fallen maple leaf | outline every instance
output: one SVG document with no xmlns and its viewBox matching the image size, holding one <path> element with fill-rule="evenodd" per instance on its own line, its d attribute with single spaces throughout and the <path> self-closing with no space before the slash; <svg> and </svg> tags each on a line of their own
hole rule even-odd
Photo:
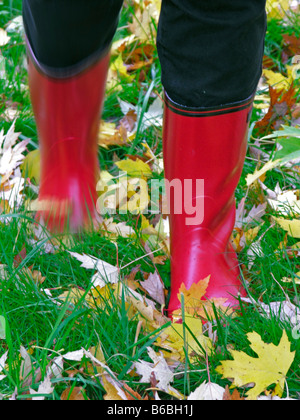
<svg viewBox="0 0 300 420">
<path fill-rule="evenodd" d="M 300 51 L 300 40 L 298 36 L 294 33 L 293 35 L 283 34 L 282 36 L 286 45 L 287 45 L 291 56 L 296 55 L 298 55 Z"/>
<path fill-rule="evenodd" d="M 194 318 L 190 316 L 186 315 L 184 324 L 174 323 L 173 321 L 172 325 L 164 329 L 155 343 L 159 347 L 169 351 L 173 354 L 176 360 L 184 361 L 188 355 L 191 359 L 198 356 L 203 357 L 208 353 L 210 353 L 212 348 L 212 343 L 210 339 L 203 335 L 203 325 L 201 319 Z"/>
<path fill-rule="evenodd" d="M 295 84 L 293 82 L 288 89 L 276 89 L 269 85 L 270 102 L 270 106 L 268 112 L 264 115 L 263 119 L 256 123 L 255 127 L 258 131 L 258 134 L 264 134 L 268 131 L 278 129 L 281 125 L 285 123 L 287 117 L 291 112 L 291 110 L 296 103 L 297 99 Z"/>
<path fill-rule="evenodd" d="M 135 161 L 131 159 L 128 159 L 117 162 L 116 161 L 116 166 L 122 171 L 126 172 L 128 176 L 133 177 L 151 177 L 152 173 L 151 169 L 148 164 L 144 162 L 140 159 L 135 160 Z"/>
<path fill-rule="evenodd" d="M 202 297 L 203 298 L 206 292 L 209 282 L 210 276 L 205 279 L 201 280 L 197 283 L 192 284 L 192 285 L 187 291 L 185 284 L 182 284 L 179 291 L 178 296 L 179 301 L 184 303 L 184 309 L 185 313 L 187 313 L 191 315 L 195 315 L 203 305 Z M 182 313 L 181 315 L 181 308 L 179 311 L 181 319 Z M 179 314 L 177 313 L 172 315 L 174 317 Z"/>
<path fill-rule="evenodd" d="M 188 290 L 184 284 L 181 285 L 178 295 L 178 300 L 184 304 L 184 313 L 190 316 L 197 316 L 205 319 L 210 318 L 215 318 L 214 307 L 222 310 L 228 314 L 234 311 L 226 306 L 227 298 L 214 298 L 209 300 L 209 301 L 205 299 L 205 294 L 209 284 L 210 276 L 205 279 L 201 280 L 197 283 L 192 284 L 192 285 Z M 173 317 L 174 321 L 178 321 L 182 320 L 182 308 L 181 308 L 173 312 Z"/>
<path fill-rule="evenodd" d="M 123 79 L 124 79 L 128 82 L 132 82 L 133 78 L 133 76 L 129 75 L 126 67 L 124 63 L 122 58 L 122 54 L 119 54 L 119 55 L 116 60 L 112 62 L 110 70 L 111 71 L 115 74 L 119 76 Z"/>
<path fill-rule="evenodd" d="M 293 78 L 290 74 L 289 77 L 285 77 L 280 73 L 273 72 L 272 70 L 264 69 L 262 74 L 266 77 L 268 84 L 278 91 L 284 90 L 288 90 L 293 82 Z"/>
<path fill-rule="evenodd" d="M 125 392 L 125 393 L 128 400 L 149 400 L 149 398 L 147 394 L 144 399 L 139 393 L 135 391 L 126 384 L 125 383 L 123 387 Z"/>
<path fill-rule="evenodd" d="M 224 401 L 242 401 L 246 399 L 242 397 L 241 396 L 238 390 L 236 389 L 235 388 L 232 394 L 231 394 L 229 389 L 228 384 L 225 389 L 225 392 L 223 398 Z"/>
<path fill-rule="evenodd" d="M 124 126 L 128 132 L 132 133 L 132 132 L 136 131 L 137 117 L 137 116 L 136 112 L 132 109 L 131 108 L 121 120 L 120 122 L 120 126 Z"/>
<path fill-rule="evenodd" d="M 282 218 L 272 217 L 273 220 L 284 230 L 288 233 L 288 235 L 294 238 L 300 238 L 300 219 L 287 220 Z"/>
<path fill-rule="evenodd" d="M 224 361 L 215 370 L 225 378 L 229 378 L 233 379 L 233 386 L 240 387 L 254 383 L 255 385 L 249 390 L 247 395 L 249 400 L 256 400 L 260 394 L 264 392 L 271 384 L 277 384 L 273 394 L 281 397 L 284 389 L 286 375 L 294 360 L 295 356 L 295 352 L 290 352 L 290 344 L 286 332 L 284 331 L 279 345 L 269 344 L 264 343 L 259 335 L 255 332 L 249 333 L 247 336 L 251 344 L 252 350 L 257 354 L 257 358 L 250 357 L 246 353 L 233 350 L 229 351 L 234 360 Z"/>
</svg>

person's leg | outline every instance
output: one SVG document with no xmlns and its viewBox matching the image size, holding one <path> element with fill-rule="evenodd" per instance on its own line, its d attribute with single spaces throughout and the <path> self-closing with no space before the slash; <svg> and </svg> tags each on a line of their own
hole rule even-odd
<svg viewBox="0 0 300 420">
<path fill-rule="evenodd" d="M 254 94 L 261 74 L 266 24 L 265 0 L 242 1 L 215 0 L 211 2 L 195 0 L 163 0 L 158 37 L 158 48 L 162 69 L 162 80 L 165 90 L 165 113 L 163 138 L 164 146 L 165 178 L 170 182 L 180 180 L 186 195 L 170 195 L 171 261 L 171 294 L 169 306 L 169 314 L 180 307 L 178 293 L 183 283 L 187 288 L 210 276 L 206 298 L 227 298 L 226 305 L 237 306 L 236 297 L 244 292 L 240 279 L 238 260 L 230 244 L 230 238 L 234 227 L 236 210 L 235 193 L 242 171 L 247 148 L 247 133 Z M 203 180 L 199 187 L 196 192 L 196 180 Z M 193 193 L 188 189 L 186 185 L 192 185 Z M 196 214 L 191 215 L 191 208 Z"/>
<path fill-rule="evenodd" d="M 68 226 L 72 231 L 76 231 L 91 221 L 96 214 L 96 184 L 99 171 L 97 145 L 100 117 L 105 90 L 107 72 L 109 61 L 109 48 L 118 23 L 118 19 L 123 0 L 48 0 L 23 0 L 23 13 L 28 55 L 28 72 L 31 97 L 39 138 L 41 157 L 41 177 L 39 195 L 39 200 L 43 209 L 38 215 L 47 221 L 47 226 L 54 231 L 62 231 Z"/>
</svg>

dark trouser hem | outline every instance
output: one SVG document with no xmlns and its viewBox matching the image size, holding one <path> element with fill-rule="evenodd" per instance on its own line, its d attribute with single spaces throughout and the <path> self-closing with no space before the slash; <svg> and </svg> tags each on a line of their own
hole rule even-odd
<svg viewBox="0 0 300 420">
<path fill-rule="evenodd" d="M 218 106 L 210 107 L 188 107 L 174 102 L 168 95 L 165 91 L 165 106 L 175 113 L 183 116 L 200 118 L 201 117 L 207 117 L 227 114 L 237 112 L 246 109 L 251 108 L 254 100 L 255 93 L 246 99 L 235 103 L 223 104 Z"/>
</svg>

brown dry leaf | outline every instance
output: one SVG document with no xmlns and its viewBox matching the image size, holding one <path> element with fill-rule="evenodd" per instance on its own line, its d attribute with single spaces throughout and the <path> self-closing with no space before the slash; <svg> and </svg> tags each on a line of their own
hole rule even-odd
<svg viewBox="0 0 300 420">
<path fill-rule="evenodd" d="M 208 287 L 210 279 L 210 276 L 206 278 L 202 280 L 201 280 L 197 283 L 192 284 L 192 286 L 187 290 L 185 285 L 183 283 L 181 286 L 179 291 L 178 298 L 181 302 L 182 301 L 182 297 L 183 295 L 185 309 L 196 309 L 201 305 L 202 299 L 204 296 Z"/>
<path fill-rule="evenodd" d="M 246 399 L 242 397 L 241 396 L 238 390 L 236 388 L 231 395 L 228 384 L 227 386 L 226 384 L 225 392 L 223 398 L 224 401 L 242 401 Z"/>
<path fill-rule="evenodd" d="M 295 34 L 292 35 L 284 34 L 282 36 L 289 52 L 290 54 L 290 56 L 299 55 L 300 53 L 300 41 L 299 37 Z"/>
<path fill-rule="evenodd" d="M 126 384 L 124 384 L 124 388 L 125 394 L 127 398 L 129 401 L 140 400 L 149 400 L 148 394 L 143 398 L 139 393 L 135 391 Z"/>
<path fill-rule="evenodd" d="M 131 109 L 130 109 L 125 116 L 121 119 L 120 123 L 120 127 L 123 126 L 129 132 L 133 132 L 133 131 L 135 128 L 137 121 L 137 114 L 135 110 Z"/>
<path fill-rule="evenodd" d="M 154 54 L 156 49 L 155 49 L 154 45 L 148 44 L 138 43 L 137 47 L 133 51 L 131 47 L 128 51 L 124 50 L 123 53 L 124 60 L 126 63 L 126 67 L 128 71 L 133 71 L 143 69 L 145 72 L 153 62 Z"/>
<path fill-rule="evenodd" d="M 164 265 L 166 260 L 168 259 L 168 256 L 164 255 L 160 255 L 162 256 L 157 256 L 152 258 L 150 257 L 155 265 Z"/>
<path fill-rule="evenodd" d="M 145 177 L 147 178 L 152 177 L 152 171 L 150 167 L 147 163 L 143 162 L 143 160 L 137 157 L 135 160 L 131 159 L 127 159 L 120 161 L 116 162 L 116 165 L 121 171 L 126 172 L 128 177 L 141 178 Z"/>
<path fill-rule="evenodd" d="M 72 388 L 70 387 L 66 389 L 65 389 L 62 394 L 60 399 L 63 401 L 76 401 L 74 400 L 80 401 L 84 401 L 89 399 L 85 396 L 83 394 L 84 389 L 81 387 L 76 387 Z"/>
<path fill-rule="evenodd" d="M 255 126 L 259 134 L 263 135 L 267 132 L 270 132 L 280 128 L 281 125 L 285 123 L 284 119 L 291 111 L 297 100 L 296 91 L 294 84 L 292 84 L 287 91 L 286 89 L 277 90 L 270 86 L 269 89 L 271 101 L 269 110 L 262 120 L 257 122 Z"/>
</svg>

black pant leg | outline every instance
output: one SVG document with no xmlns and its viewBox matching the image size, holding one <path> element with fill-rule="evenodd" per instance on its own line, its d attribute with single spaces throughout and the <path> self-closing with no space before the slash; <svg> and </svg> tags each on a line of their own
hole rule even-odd
<svg viewBox="0 0 300 420">
<path fill-rule="evenodd" d="M 167 93 L 172 100 L 184 106 L 195 107 L 208 107 L 237 102 L 245 99 L 252 95 L 256 88 L 262 71 L 262 62 L 266 24 L 265 0 L 162 0 L 162 10 L 160 19 L 157 45 L 162 68 L 162 81 Z"/>
<path fill-rule="evenodd" d="M 23 16 L 26 35 L 32 50 L 37 60 L 44 68 L 55 69 L 76 68 L 79 64 L 84 62 L 88 57 L 99 56 L 105 52 L 109 47 L 116 30 L 123 0 L 23 0 Z"/>
</svg>

